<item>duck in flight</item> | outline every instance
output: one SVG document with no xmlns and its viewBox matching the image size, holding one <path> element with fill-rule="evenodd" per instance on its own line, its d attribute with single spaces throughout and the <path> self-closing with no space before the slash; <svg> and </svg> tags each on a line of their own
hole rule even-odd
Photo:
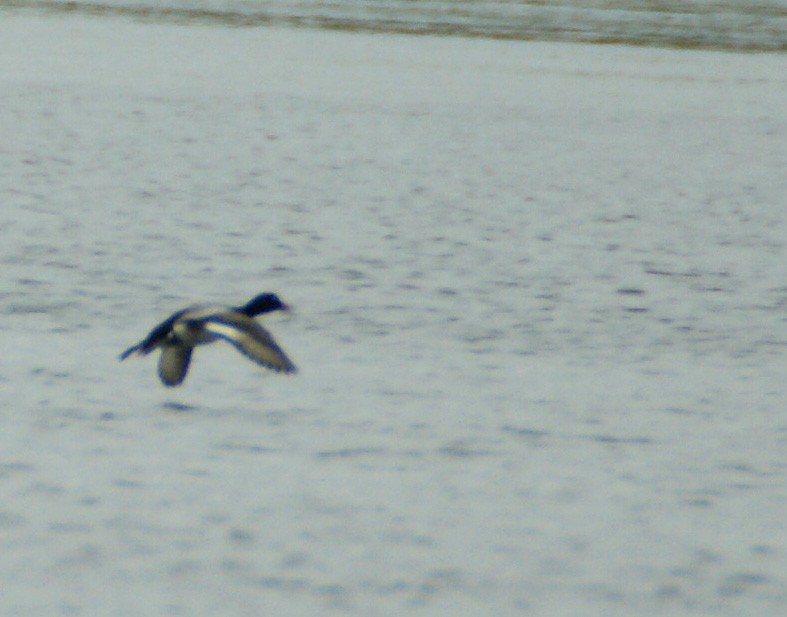
<svg viewBox="0 0 787 617">
<path fill-rule="evenodd" d="M 263 293 L 255 297 L 244 305 L 236 307 L 206 306 L 192 306 L 176 312 L 154 328 L 142 341 L 123 352 L 120 356 L 121 361 L 134 354 L 143 356 L 160 347 L 161 351 L 158 368 L 158 373 L 164 385 L 172 387 L 182 383 L 188 370 L 194 346 L 222 340 L 227 341 L 254 362 L 278 372 L 291 373 L 296 372 L 296 367 L 266 330 L 254 320 L 255 316 L 279 310 L 286 311 L 290 309 L 273 293 Z"/>
</svg>

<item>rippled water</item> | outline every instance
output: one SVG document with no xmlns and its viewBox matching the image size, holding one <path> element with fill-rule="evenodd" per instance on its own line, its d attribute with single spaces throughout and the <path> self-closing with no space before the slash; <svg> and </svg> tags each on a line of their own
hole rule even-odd
<svg viewBox="0 0 787 617">
<path fill-rule="evenodd" d="M 29 0 L 10 3 L 16 6 L 37 6 L 95 13 L 118 12 L 156 20 L 166 19 L 224 23 L 247 26 L 280 24 L 350 30 L 472 36 L 528 40 L 555 40 L 683 47 L 784 51 L 787 47 L 787 2 L 783 0 L 756 1 L 698 0 L 690 2 L 671 0 L 595 0 L 580 2 L 573 0 L 524 1 L 518 0 L 242 0 L 105 0 L 101 1 L 65 0 Z"/>
<path fill-rule="evenodd" d="M 786 599 L 784 374 L 786 337 L 784 77 L 779 57 L 430 38 L 400 39 L 289 30 L 135 24 L 125 20 L 6 17 L 0 24 L 0 262 L 2 266 L 0 384 L 0 569 L 4 582 L 0 605 L 4 614 L 337 615 L 781 615 Z M 293 379 L 266 375 L 231 349 L 201 348 L 183 388 L 166 391 L 155 379 L 155 360 L 119 363 L 116 356 L 169 312 L 197 300 L 236 304 L 269 288 L 295 306 L 293 315 L 266 323 L 301 369 Z"/>
</svg>

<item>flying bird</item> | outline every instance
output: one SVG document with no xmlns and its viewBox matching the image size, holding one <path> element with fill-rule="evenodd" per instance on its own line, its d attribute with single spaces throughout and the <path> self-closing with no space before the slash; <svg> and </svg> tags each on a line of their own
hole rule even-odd
<svg viewBox="0 0 787 617">
<path fill-rule="evenodd" d="M 154 328 L 142 341 L 123 352 L 120 356 L 121 361 L 134 354 L 144 356 L 156 349 L 161 349 L 158 367 L 158 374 L 164 385 L 171 387 L 181 384 L 186 376 L 194 347 L 222 340 L 231 344 L 251 360 L 276 372 L 291 373 L 296 372 L 296 367 L 268 332 L 254 318 L 260 315 L 280 310 L 285 312 L 290 308 L 273 293 L 261 293 L 244 305 L 236 307 L 210 306 L 192 306 L 176 312 Z"/>
</svg>

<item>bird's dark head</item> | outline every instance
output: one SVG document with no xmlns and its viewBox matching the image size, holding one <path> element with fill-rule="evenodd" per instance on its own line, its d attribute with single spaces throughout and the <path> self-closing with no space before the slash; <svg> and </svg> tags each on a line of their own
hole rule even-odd
<svg viewBox="0 0 787 617">
<path fill-rule="evenodd" d="M 282 302 L 275 293 L 263 293 L 256 296 L 243 306 L 236 309 L 250 317 L 278 310 L 285 311 L 289 310 L 289 306 Z"/>
</svg>

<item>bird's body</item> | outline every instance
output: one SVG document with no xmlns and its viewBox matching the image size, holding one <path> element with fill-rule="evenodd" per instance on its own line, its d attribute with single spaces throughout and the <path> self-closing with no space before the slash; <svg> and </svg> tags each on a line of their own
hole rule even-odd
<svg viewBox="0 0 787 617">
<path fill-rule="evenodd" d="M 194 347 L 220 340 L 226 340 L 254 362 L 278 372 L 291 373 L 297 371 L 295 366 L 267 331 L 254 320 L 254 316 L 278 310 L 289 310 L 275 294 L 265 293 L 257 296 L 243 306 L 235 307 L 209 306 L 193 306 L 174 313 L 151 331 L 145 339 L 123 352 L 120 357 L 121 361 L 133 354 L 146 355 L 157 348 L 161 349 L 158 371 L 162 382 L 168 386 L 180 385 L 186 376 Z"/>
</svg>

